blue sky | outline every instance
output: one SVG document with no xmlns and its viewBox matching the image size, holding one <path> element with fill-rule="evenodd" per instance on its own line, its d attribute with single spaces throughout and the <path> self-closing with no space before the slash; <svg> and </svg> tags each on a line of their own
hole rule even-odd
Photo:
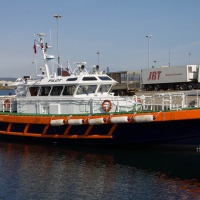
<svg viewBox="0 0 200 200">
<path fill-rule="evenodd" d="M 45 42 L 50 42 L 50 29 L 53 48 L 47 53 L 55 55 L 57 61 L 57 46 L 56 21 L 52 16 L 58 14 L 62 16 L 58 21 L 59 31 L 60 60 L 64 68 L 69 58 L 73 69 L 75 67 L 73 63 L 79 61 L 83 61 L 87 62 L 86 68 L 91 69 L 98 61 L 97 52 L 100 52 L 99 57 L 100 69 L 105 70 L 109 67 L 110 71 L 131 70 L 139 70 L 148 68 L 148 40 L 145 35 L 152 35 L 150 42 L 150 66 L 154 65 L 154 61 L 156 61 L 156 67 L 165 66 L 169 64 L 169 59 L 171 66 L 185 65 L 189 63 L 189 53 L 191 53 L 190 60 L 192 64 L 200 64 L 200 2 L 199 0 L 33 0 L 22 0 L 18 1 L 14 0 L 0 0 L 1 9 L 0 16 L 0 25 L 1 29 L 0 34 L 0 66 L 1 72 L 0 77 L 20 77 L 34 74 L 35 69 L 32 63 L 34 58 L 33 49 L 33 43 L 34 33 L 46 33 Z M 43 66 L 43 63 L 39 49 L 36 54 L 38 67 Z"/>
</svg>

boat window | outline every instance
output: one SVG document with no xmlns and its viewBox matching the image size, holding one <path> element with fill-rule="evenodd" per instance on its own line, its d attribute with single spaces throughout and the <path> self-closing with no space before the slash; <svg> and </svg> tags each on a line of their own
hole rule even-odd
<svg viewBox="0 0 200 200">
<path fill-rule="evenodd" d="M 61 95 L 73 95 L 76 88 L 76 86 L 75 85 L 71 85 L 69 86 L 65 86 L 64 91 L 63 89 L 63 94 Z"/>
<path fill-rule="evenodd" d="M 108 92 L 110 89 L 112 85 L 100 85 L 99 90 L 98 88 L 98 92 L 104 93 L 102 92 Z"/>
<path fill-rule="evenodd" d="M 60 96 L 63 89 L 63 86 L 54 86 L 51 91 L 50 95 L 53 96 Z"/>
<path fill-rule="evenodd" d="M 98 79 L 95 77 L 83 77 L 83 79 L 81 80 L 86 81 L 96 81 Z"/>
<path fill-rule="evenodd" d="M 51 87 L 47 86 L 45 87 L 41 87 L 39 92 L 39 96 L 48 96 L 48 95 L 50 91 Z"/>
<path fill-rule="evenodd" d="M 78 79 L 76 78 L 69 78 L 65 81 L 76 81 Z"/>
<path fill-rule="evenodd" d="M 106 76 L 98 76 L 100 80 L 101 79 L 103 81 L 112 80 L 110 77 Z"/>
<path fill-rule="evenodd" d="M 29 89 L 31 96 L 37 96 L 39 89 L 39 87 L 30 87 Z"/>
<path fill-rule="evenodd" d="M 98 85 L 83 85 L 79 86 L 79 87 L 77 91 L 77 95 L 84 94 L 91 94 L 96 92 L 97 86 Z"/>
</svg>

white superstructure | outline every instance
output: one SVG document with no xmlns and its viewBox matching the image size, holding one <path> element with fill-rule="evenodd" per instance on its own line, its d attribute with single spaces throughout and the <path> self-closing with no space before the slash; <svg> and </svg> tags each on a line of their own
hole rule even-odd
<svg viewBox="0 0 200 200">
<path fill-rule="evenodd" d="M 135 111 L 141 108 L 141 102 L 137 101 L 137 98 L 133 97 L 122 97 L 116 96 L 112 93 L 110 93 L 112 86 L 116 84 L 117 82 L 99 70 L 99 66 L 94 66 L 91 72 L 87 71 L 85 67 L 86 62 L 76 62 L 76 68 L 72 73 L 68 65 L 68 76 L 58 76 L 56 73 L 50 74 L 48 63 L 48 59 L 54 59 L 53 55 L 47 55 L 47 50 L 49 47 L 47 43 L 43 43 L 44 34 L 38 34 L 39 38 L 38 45 L 33 45 L 38 47 L 42 50 L 45 67 L 40 68 L 42 74 L 38 75 L 39 79 L 33 80 L 28 76 L 22 78 L 18 78 L 13 84 L 15 87 L 16 97 L 6 98 L 10 100 L 10 105 L 4 103 L 5 99 L 2 102 L 2 107 L 0 107 L 0 111 L 17 111 L 17 113 L 46 114 L 84 114 L 107 113 L 109 112 L 114 113 Z"/>
</svg>

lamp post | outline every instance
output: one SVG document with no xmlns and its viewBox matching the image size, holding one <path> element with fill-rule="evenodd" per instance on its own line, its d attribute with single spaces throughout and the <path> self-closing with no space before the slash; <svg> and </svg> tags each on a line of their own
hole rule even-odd
<svg viewBox="0 0 200 200">
<path fill-rule="evenodd" d="M 150 38 L 153 36 L 151 35 L 146 35 L 146 38 L 148 38 L 148 67 L 149 69 L 150 57 Z"/>
<path fill-rule="evenodd" d="M 156 61 L 154 61 L 155 65 L 155 69 L 156 67 Z"/>
<path fill-rule="evenodd" d="M 190 61 L 191 53 L 189 53 L 189 64 L 190 66 Z"/>
<path fill-rule="evenodd" d="M 97 52 L 98 58 L 98 67 L 99 65 L 99 54 L 101 53 Z"/>
<path fill-rule="evenodd" d="M 60 68 L 60 63 L 59 50 L 59 42 L 58 29 L 58 18 L 62 17 L 59 15 L 54 15 L 54 18 L 56 18 L 57 32 L 57 42 L 58 56 L 58 68 Z"/>
</svg>

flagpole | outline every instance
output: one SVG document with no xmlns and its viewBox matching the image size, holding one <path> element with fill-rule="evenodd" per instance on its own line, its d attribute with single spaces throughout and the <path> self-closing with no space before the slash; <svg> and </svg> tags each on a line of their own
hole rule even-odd
<svg viewBox="0 0 200 200">
<path fill-rule="evenodd" d="M 36 73 L 36 77 L 37 75 L 37 69 L 36 56 L 37 50 L 36 50 L 35 37 L 35 33 L 34 35 L 34 47 L 33 45 L 34 53 L 34 62 Z"/>
</svg>

